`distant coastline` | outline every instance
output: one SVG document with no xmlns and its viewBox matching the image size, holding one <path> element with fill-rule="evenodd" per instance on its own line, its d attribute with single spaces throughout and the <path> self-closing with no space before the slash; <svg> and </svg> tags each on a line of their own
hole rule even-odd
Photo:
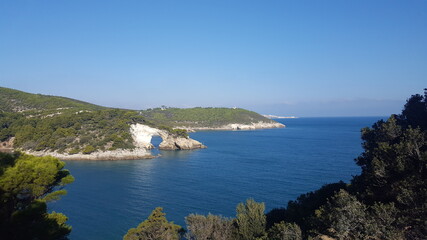
<svg viewBox="0 0 427 240">
<path fill-rule="evenodd" d="M 299 117 L 293 116 L 284 116 L 268 115 L 261 115 L 263 116 L 270 119 L 294 119 Z"/>
</svg>

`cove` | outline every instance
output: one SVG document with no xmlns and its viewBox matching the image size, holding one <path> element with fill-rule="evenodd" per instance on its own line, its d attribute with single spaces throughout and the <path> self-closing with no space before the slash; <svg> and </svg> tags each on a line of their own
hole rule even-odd
<svg viewBox="0 0 427 240">
<path fill-rule="evenodd" d="M 73 228 L 70 240 L 91 239 L 121 239 L 128 229 L 136 226 L 147 217 L 156 206 L 163 206 L 168 218 L 185 227 L 184 217 L 191 213 L 205 214 L 210 213 L 233 217 L 236 205 L 250 197 L 258 201 L 265 202 L 267 211 L 273 208 L 285 206 L 289 200 L 293 200 L 301 194 L 315 190 L 325 184 L 342 180 L 346 182 L 361 171 L 352 160 L 362 152 L 360 136 L 361 127 L 370 126 L 382 117 L 349 117 L 347 118 L 313 118 L 283 119 L 279 121 L 288 127 L 280 129 L 270 129 L 247 131 L 211 131 L 191 133 L 191 137 L 207 145 L 208 149 L 173 151 L 157 151 L 163 156 L 153 159 L 118 161 L 67 161 L 66 167 L 76 179 L 74 183 L 66 187 L 68 194 L 59 201 L 50 204 L 49 209 L 66 214 Z"/>
</svg>

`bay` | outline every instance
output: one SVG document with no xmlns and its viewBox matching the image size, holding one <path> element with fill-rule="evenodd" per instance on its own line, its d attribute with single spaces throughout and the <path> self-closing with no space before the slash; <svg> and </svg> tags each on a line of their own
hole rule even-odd
<svg viewBox="0 0 427 240">
<path fill-rule="evenodd" d="M 288 127 L 281 129 L 270 129 L 250 131 L 208 131 L 191 133 L 191 137 L 204 143 L 209 148 L 192 151 L 160 151 L 161 157 L 147 160 L 115 161 L 67 161 L 66 166 L 75 178 L 75 182 L 66 187 L 68 194 L 59 201 L 49 204 L 49 209 L 66 214 L 73 229 L 70 235 L 70 240 L 97 239 L 109 240 L 121 239 L 128 229 L 136 226 L 147 217 L 156 206 L 163 206 L 167 219 L 185 227 L 184 217 L 191 213 L 206 214 L 210 213 L 233 217 L 236 205 L 250 197 L 260 202 L 265 202 L 267 211 L 273 208 L 286 206 L 287 202 L 306 192 L 315 190 L 325 184 L 342 180 L 348 182 L 352 176 L 360 173 L 360 169 L 353 160 L 362 152 L 360 134 L 361 128 L 371 125 L 383 117 L 346 117 L 344 118 L 313 118 L 279 119 Z M 160 139 L 153 139 L 153 143 L 158 145 Z"/>
</svg>

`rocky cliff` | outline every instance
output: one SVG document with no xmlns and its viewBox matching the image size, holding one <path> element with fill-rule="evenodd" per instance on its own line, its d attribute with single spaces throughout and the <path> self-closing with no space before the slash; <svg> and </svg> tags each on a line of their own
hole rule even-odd
<svg viewBox="0 0 427 240">
<path fill-rule="evenodd" d="M 166 131 L 154 128 L 141 124 L 133 124 L 130 128 L 131 133 L 134 140 L 135 146 L 147 149 L 151 149 L 155 147 L 151 144 L 151 140 L 153 136 L 159 136 L 163 139 L 159 146 L 159 149 L 164 150 L 187 150 L 205 148 L 207 147 L 200 142 L 193 139 L 186 137 L 177 136 Z"/>
</svg>

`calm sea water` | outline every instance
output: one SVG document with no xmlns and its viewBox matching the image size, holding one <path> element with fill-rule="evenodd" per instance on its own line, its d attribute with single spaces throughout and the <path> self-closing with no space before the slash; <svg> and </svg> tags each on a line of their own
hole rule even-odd
<svg viewBox="0 0 427 240">
<path fill-rule="evenodd" d="M 360 128 L 369 126 L 382 117 L 352 117 L 350 118 L 312 118 L 284 119 L 279 121 L 287 125 L 285 129 L 273 129 L 250 131 L 211 131 L 192 133 L 191 137 L 204 143 L 209 149 L 190 151 L 161 151 L 162 157 L 148 160 L 116 161 L 68 161 L 66 166 L 75 178 L 75 182 L 67 187 L 68 195 L 57 202 L 50 204 L 50 210 L 66 213 L 73 228 L 70 236 L 71 240 L 96 239 L 108 240 L 121 239 L 128 229 L 136 226 L 147 217 L 155 207 L 162 206 L 168 219 L 184 226 L 184 217 L 191 213 L 205 214 L 210 213 L 233 217 L 236 205 L 250 197 L 266 203 L 267 212 L 273 208 L 285 206 L 289 200 L 293 200 L 301 194 L 317 189 L 323 185 L 341 180 L 348 182 L 352 176 L 360 172 L 353 159 L 361 153 Z M 158 143 L 160 139 L 153 139 Z"/>
</svg>

